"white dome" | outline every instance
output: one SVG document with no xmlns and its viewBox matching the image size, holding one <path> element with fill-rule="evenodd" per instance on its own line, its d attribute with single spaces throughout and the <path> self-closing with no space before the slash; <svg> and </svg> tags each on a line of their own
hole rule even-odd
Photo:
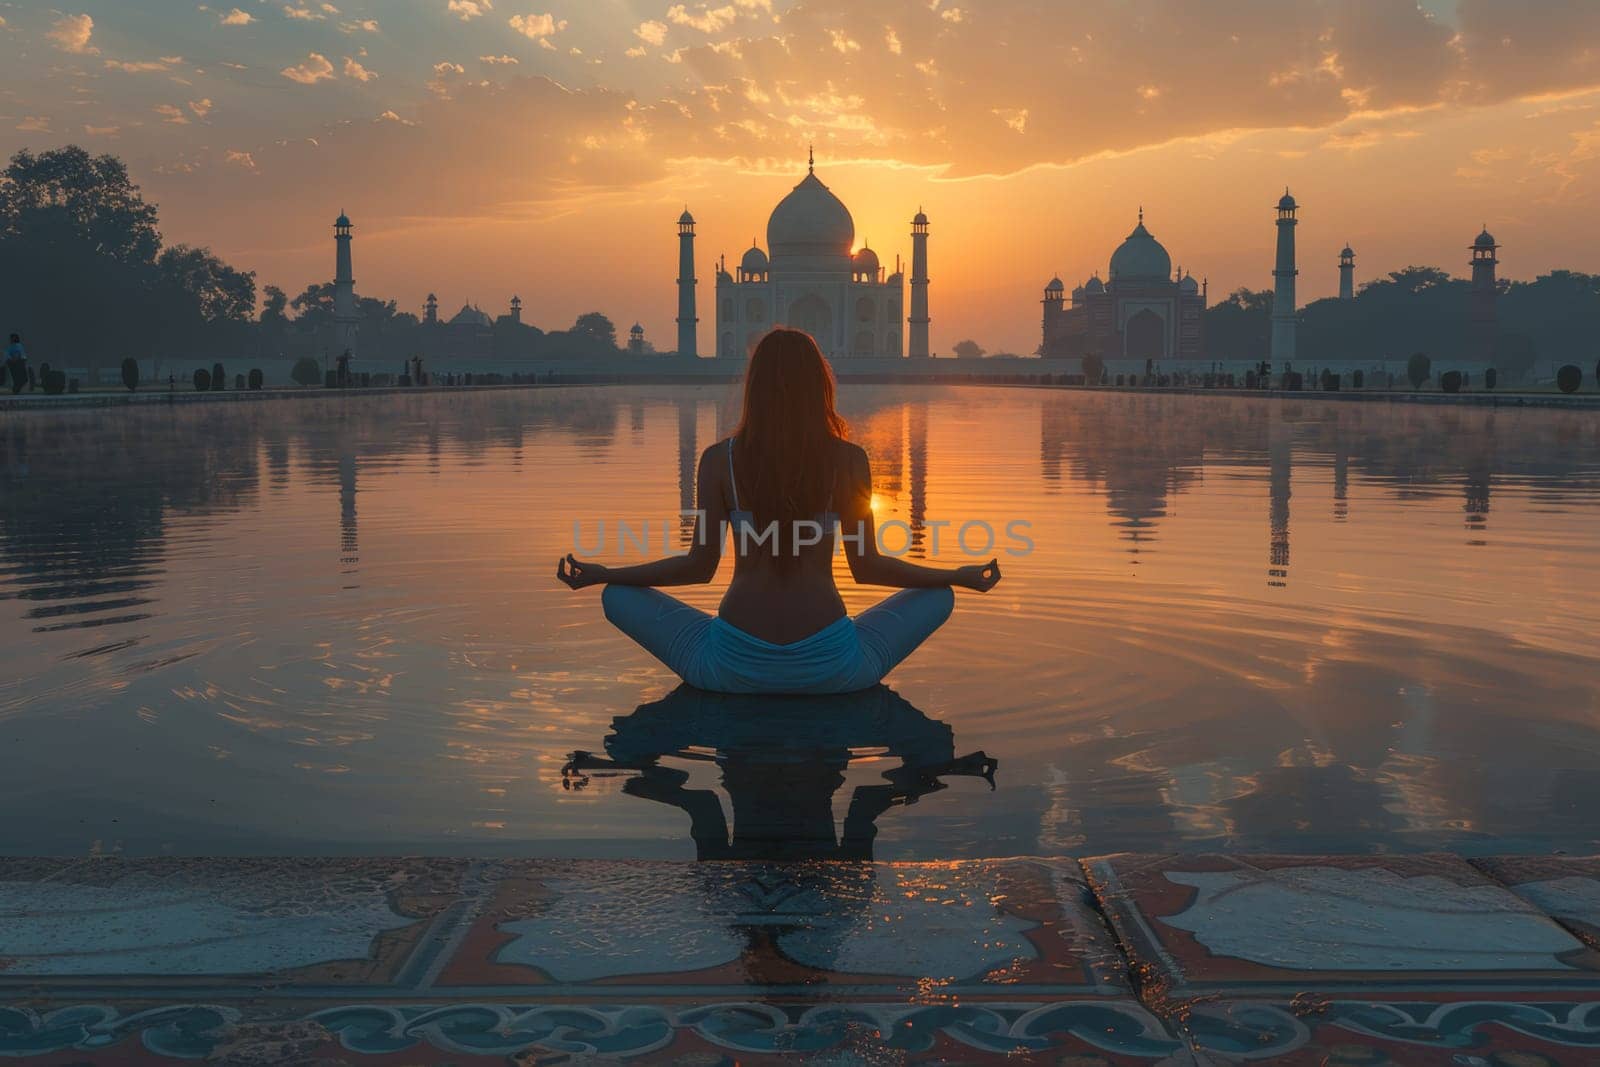
<svg viewBox="0 0 1600 1067">
<path fill-rule="evenodd" d="M 1113 254 L 1109 265 L 1113 280 L 1126 282 L 1134 280 L 1170 282 L 1173 271 L 1171 259 L 1165 248 L 1147 231 L 1142 220 Z"/>
<path fill-rule="evenodd" d="M 767 255 L 758 247 L 754 245 L 744 253 L 741 262 L 741 270 L 747 273 L 760 274 L 768 273 L 769 267 L 769 261 Z"/>
<path fill-rule="evenodd" d="M 852 257 L 852 269 L 854 273 L 870 275 L 875 281 L 880 265 L 879 260 L 875 252 L 869 247 L 864 247 Z"/>
<path fill-rule="evenodd" d="M 1194 294 L 1199 292 L 1199 284 L 1193 279 L 1191 275 L 1185 275 L 1179 283 L 1179 288 L 1181 292 L 1188 294 Z"/>
<path fill-rule="evenodd" d="M 773 260 L 793 258 L 821 258 L 848 261 L 854 238 L 853 220 L 847 208 L 813 173 L 809 173 L 775 208 L 768 219 L 767 238 Z"/>
<path fill-rule="evenodd" d="M 1098 294 L 1104 292 L 1104 283 L 1095 274 L 1084 286 L 1084 292 L 1088 294 Z"/>
</svg>

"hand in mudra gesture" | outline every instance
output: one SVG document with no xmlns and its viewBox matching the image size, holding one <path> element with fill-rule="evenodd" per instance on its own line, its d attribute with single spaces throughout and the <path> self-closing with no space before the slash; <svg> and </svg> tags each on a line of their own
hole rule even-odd
<svg viewBox="0 0 1600 1067">
<path fill-rule="evenodd" d="M 952 585 L 970 589 L 980 592 L 986 592 L 998 584 L 1002 577 L 996 557 L 985 564 L 973 564 L 957 568 Z"/>
<path fill-rule="evenodd" d="M 570 553 L 558 561 L 557 579 L 575 590 L 598 584 L 607 584 L 609 573 L 604 565 L 579 561 Z"/>
</svg>

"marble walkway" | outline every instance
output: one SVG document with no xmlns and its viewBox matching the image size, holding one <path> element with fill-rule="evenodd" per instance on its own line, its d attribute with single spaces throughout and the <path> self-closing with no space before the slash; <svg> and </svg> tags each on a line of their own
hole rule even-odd
<svg viewBox="0 0 1600 1067">
<path fill-rule="evenodd" d="M 615 1061 L 709 1065 L 805 1061 L 836 1064 L 966 1063 L 1195 1065 L 1245 1063 L 1483 1067 L 1600 1064 L 1600 858 L 1119 855 L 1082 860 L 1029 858 L 932 864 L 401 860 L 0 860 L 0 1058 L 35 1063 L 574 1064 Z"/>
</svg>

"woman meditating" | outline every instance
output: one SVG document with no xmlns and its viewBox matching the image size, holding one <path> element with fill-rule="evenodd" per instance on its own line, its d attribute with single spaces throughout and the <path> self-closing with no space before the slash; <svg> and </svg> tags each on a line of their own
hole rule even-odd
<svg viewBox="0 0 1600 1067">
<path fill-rule="evenodd" d="M 558 563 L 558 578 L 574 589 L 605 584 L 602 602 L 607 619 L 694 687 L 720 692 L 812 694 L 846 692 L 872 687 L 937 629 L 952 613 L 954 585 L 986 593 L 1001 579 L 997 561 L 952 568 L 926 567 L 879 553 L 871 508 L 872 480 L 866 452 L 846 440 L 846 425 L 835 409 L 835 385 L 830 367 L 809 334 L 779 327 L 760 340 L 747 367 L 742 420 L 733 436 L 704 450 L 697 475 L 699 515 L 689 553 L 634 566 L 610 567 L 568 556 Z M 714 618 L 652 587 L 710 583 L 721 561 L 725 523 L 735 556 L 734 576 Z M 834 526 L 840 528 L 851 574 L 858 583 L 903 589 L 854 619 L 848 617 L 833 578 Z"/>
</svg>

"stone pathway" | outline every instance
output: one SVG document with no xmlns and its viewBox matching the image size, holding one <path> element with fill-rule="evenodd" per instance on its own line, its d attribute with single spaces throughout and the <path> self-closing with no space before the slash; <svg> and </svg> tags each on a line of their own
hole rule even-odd
<svg viewBox="0 0 1600 1067">
<path fill-rule="evenodd" d="M 270 1063 L 366 1064 L 635 1062 L 733 1065 L 810 1059 L 827 1063 L 1285 1064 L 1519 1067 L 1600 1063 L 1600 859 L 1526 858 L 1121 855 L 1087 860 L 1025 859 L 918 864 L 637 863 L 600 861 L 320 860 L 0 860 L 0 1055 L 39 1064 Z"/>
</svg>

